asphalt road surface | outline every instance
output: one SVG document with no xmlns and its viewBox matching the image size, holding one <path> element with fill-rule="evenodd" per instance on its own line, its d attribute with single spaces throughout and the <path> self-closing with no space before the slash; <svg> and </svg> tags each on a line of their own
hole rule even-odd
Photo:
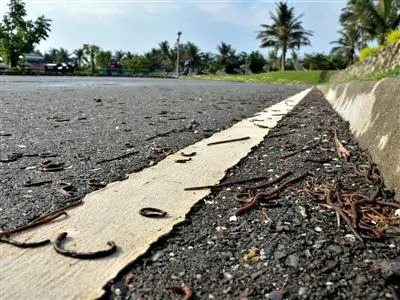
<svg viewBox="0 0 400 300">
<path fill-rule="evenodd" d="M 55 210 L 81 198 L 103 184 L 124 179 L 126 175 L 154 164 L 170 153 L 198 141 L 304 89 L 303 86 L 269 85 L 164 79 L 55 77 L 34 77 L 0 76 L 0 135 L 0 228 L 4 230 L 20 226 L 45 213 Z"/>
</svg>

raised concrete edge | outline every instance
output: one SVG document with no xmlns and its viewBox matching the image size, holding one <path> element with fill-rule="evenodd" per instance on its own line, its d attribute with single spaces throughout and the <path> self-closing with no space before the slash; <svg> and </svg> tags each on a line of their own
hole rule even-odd
<svg viewBox="0 0 400 300">
<path fill-rule="evenodd" d="M 379 167 L 383 175 L 386 186 L 395 190 L 397 201 L 400 201 L 400 89 L 400 78 L 388 78 L 380 81 L 352 82 L 344 84 L 336 84 L 325 86 L 317 86 L 321 91 L 330 104 L 343 119 L 349 122 L 351 131 L 362 147 L 368 149 L 374 161 Z"/>
</svg>

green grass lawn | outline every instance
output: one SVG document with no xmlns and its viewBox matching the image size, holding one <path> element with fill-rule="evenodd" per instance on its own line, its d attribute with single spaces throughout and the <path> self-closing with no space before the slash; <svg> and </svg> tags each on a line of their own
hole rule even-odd
<svg viewBox="0 0 400 300">
<path fill-rule="evenodd" d="M 268 72 L 256 74 L 246 75 L 202 75 L 190 76 L 189 79 L 213 80 L 232 81 L 240 82 L 261 83 L 269 83 L 292 84 L 301 84 L 314 85 L 328 82 L 330 77 L 337 71 L 281 71 L 277 72 Z"/>
</svg>

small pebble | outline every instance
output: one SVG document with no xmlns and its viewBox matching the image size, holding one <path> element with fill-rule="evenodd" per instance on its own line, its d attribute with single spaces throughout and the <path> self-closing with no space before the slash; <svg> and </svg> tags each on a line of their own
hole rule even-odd
<svg viewBox="0 0 400 300">
<path fill-rule="evenodd" d="M 229 219 L 229 221 L 234 222 L 238 221 L 237 220 L 237 217 L 235 216 L 231 216 Z"/>
<path fill-rule="evenodd" d="M 315 231 L 320 232 L 324 231 L 322 229 L 322 228 L 317 226 L 316 228 L 315 226 Z"/>
<path fill-rule="evenodd" d="M 356 237 L 352 234 L 347 234 L 343 237 L 345 237 L 345 239 L 349 241 L 354 243 L 355 241 L 356 243 Z"/>
<path fill-rule="evenodd" d="M 305 287 L 301 287 L 298 292 L 298 296 L 301 297 L 303 297 L 305 294 L 306 296 L 307 288 Z"/>
</svg>

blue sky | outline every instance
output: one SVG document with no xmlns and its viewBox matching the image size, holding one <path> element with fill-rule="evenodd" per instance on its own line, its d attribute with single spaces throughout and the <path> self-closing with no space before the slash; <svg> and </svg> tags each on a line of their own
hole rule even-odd
<svg viewBox="0 0 400 300">
<path fill-rule="evenodd" d="M 244 51 L 248 52 L 259 49 L 259 42 L 256 38 L 260 23 L 268 24 L 270 20 L 268 12 L 275 9 L 275 1 L 247 0 L 238 1 L 234 0 L 149 0 L 145 1 L 133 0 L 25 0 L 29 18 L 34 18 L 42 14 L 53 20 L 49 38 L 38 46 L 38 50 L 45 51 L 52 47 L 58 48 L 63 46 L 71 51 L 80 47 L 85 43 L 95 43 L 105 50 L 116 50 L 121 49 L 141 54 L 153 47 L 157 46 L 160 41 L 167 40 L 173 45 L 176 39 L 176 34 L 179 30 L 183 32 L 181 40 L 194 42 L 204 51 L 216 52 L 216 45 L 223 41 L 229 43 L 239 52 Z M 303 25 L 306 29 L 314 31 L 314 35 L 311 39 L 312 47 L 303 47 L 300 53 L 321 52 L 329 52 L 331 48 L 330 41 L 337 39 L 337 30 L 339 30 L 338 18 L 340 11 L 345 5 L 347 1 L 327 1 L 323 0 L 313 1 L 288 1 L 289 5 L 294 6 L 296 15 L 303 13 Z M 8 0 L 0 0 L 0 16 L 6 12 Z M 265 54 L 267 49 L 260 49 Z"/>
</svg>

